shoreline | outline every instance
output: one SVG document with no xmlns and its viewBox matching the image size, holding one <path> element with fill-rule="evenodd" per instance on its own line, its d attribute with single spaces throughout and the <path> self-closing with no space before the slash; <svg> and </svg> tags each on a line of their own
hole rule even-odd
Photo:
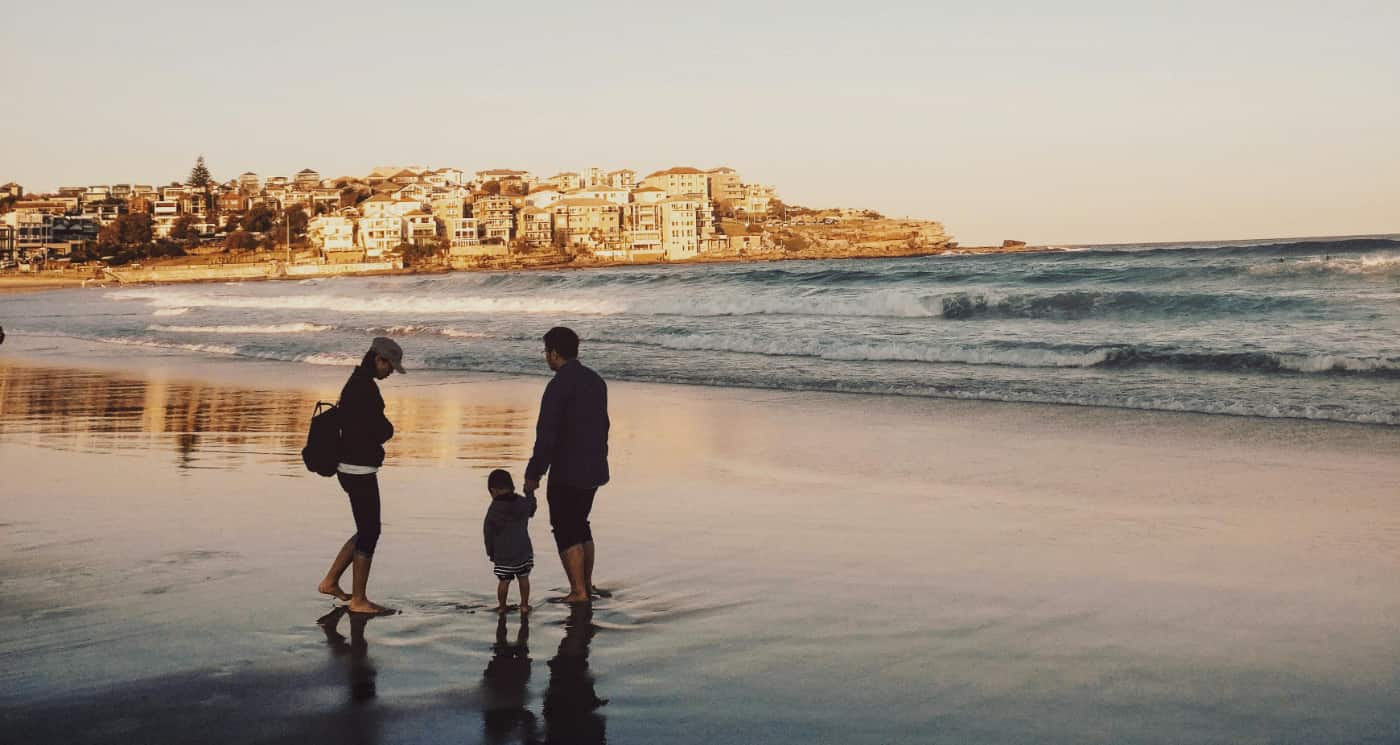
<svg viewBox="0 0 1400 745">
<path fill-rule="evenodd" d="M 617 386 L 682 390 L 695 397 L 713 396 L 743 400 L 769 400 L 807 397 L 908 406 L 944 407 L 966 413 L 980 408 L 1014 410 L 1019 409 L 1057 419 L 1096 420 L 1117 416 L 1127 421 L 1137 416 L 1213 420 L 1225 428 L 1237 427 L 1229 422 L 1266 425 L 1335 428 L 1400 435 L 1400 425 L 1316 418 L 1272 416 L 1043 401 L 1029 401 L 800 388 L 713 385 L 700 383 L 652 381 L 613 377 L 610 385 Z M 156 345 L 135 347 L 153 351 L 153 355 L 122 355 L 121 350 L 131 350 L 133 346 L 67 336 L 10 333 L 0 353 L 14 352 L 14 341 L 45 339 L 74 345 L 86 354 L 78 361 L 50 352 L 54 347 L 20 348 L 19 364 L 56 368 L 80 368 L 109 374 L 136 371 L 143 373 L 169 368 L 162 360 L 178 360 L 180 368 L 200 371 L 198 375 L 182 375 L 172 378 L 192 382 L 248 383 L 246 372 L 256 371 L 258 385 L 285 391 L 306 391 L 304 382 L 292 383 L 288 380 L 332 380 L 351 365 L 315 364 L 250 355 L 209 353 Z M 463 387 L 486 384 L 514 386 L 539 383 L 550 375 L 543 369 L 536 375 L 456 369 L 422 368 L 413 371 L 407 385 Z M 299 373 L 292 377 L 281 372 L 286 366 L 295 366 Z"/>
<path fill-rule="evenodd" d="M 797 261 L 821 261 L 917 258 L 921 257 L 1064 252 L 1061 248 L 1038 246 L 1003 247 L 987 246 L 885 253 L 854 254 L 843 252 L 809 252 L 755 256 L 699 256 L 684 260 L 604 261 L 513 262 L 499 266 L 459 267 L 433 266 L 362 271 L 357 270 L 337 271 L 332 269 L 318 273 L 317 278 L 427 275 L 463 272 L 500 272 L 504 273 L 561 270 L 584 270 L 639 266 L 680 266 L 710 264 L 760 264 Z M 239 273 L 240 264 L 200 266 L 200 272 L 210 276 L 190 277 L 173 276 L 126 282 L 107 276 L 72 277 L 73 270 L 27 276 L 19 274 L 0 275 L 0 294 L 76 288 L 209 283 L 213 282 L 300 281 L 310 277 L 270 273 L 266 276 L 247 276 Z M 160 272 L 162 265 L 143 265 L 142 272 Z M 292 264 L 296 266 L 334 267 L 336 265 Z M 173 273 L 181 271 L 180 264 L 168 268 Z M 276 260 L 269 258 L 268 265 L 282 264 Z"/>
</svg>

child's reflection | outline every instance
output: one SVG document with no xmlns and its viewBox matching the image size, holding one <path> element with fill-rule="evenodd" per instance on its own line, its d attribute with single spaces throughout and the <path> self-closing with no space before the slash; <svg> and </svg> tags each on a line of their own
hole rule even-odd
<svg viewBox="0 0 1400 745">
<path fill-rule="evenodd" d="M 529 630 L 529 616 L 522 615 L 514 644 L 508 641 L 507 617 L 503 615 L 498 619 L 493 655 L 483 674 L 483 741 L 490 743 L 515 742 L 531 743 L 537 741 L 535 716 L 526 709 L 531 665 L 528 646 Z"/>
</svg>

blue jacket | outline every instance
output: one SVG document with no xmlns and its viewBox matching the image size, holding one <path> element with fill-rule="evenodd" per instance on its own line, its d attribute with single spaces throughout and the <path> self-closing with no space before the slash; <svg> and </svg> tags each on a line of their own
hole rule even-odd
<svg viewBox="0 0 1400 745">
<path fill-rule="evenodd" d="M 552 469 L 550 481 L 581 488 L 596 488 L 608 482 L 607 441 L 610 424 L 607 412 L 607 390 L 605 381 L 598 374 L 575 359 L 567 362 L 558 369 L 546 388 L 542 399 L 533 453 L 525 470 L 526 479 L 539 479 Z"/>
</svg>

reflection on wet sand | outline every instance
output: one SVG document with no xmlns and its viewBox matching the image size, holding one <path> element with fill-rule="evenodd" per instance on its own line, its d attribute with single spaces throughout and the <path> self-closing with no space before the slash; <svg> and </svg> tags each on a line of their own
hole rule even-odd
<svg viewBox="0 0 1400 745">
<path fill-rule="evenodd" d="M 528 685 L 531 673 L 532 660 L 529 655 L 529 616 L 521 616 L 514 643 L 509 640 L 507 616 L 501 615 L 498 621 L 495 643 L 492 648 L 493 655 L 483 674 L 482 718 L 483 722 L 483 740 L 487 743 L 502 743 L 513 742 L 532 743 L 538 740 L 536 716 L 526 708 L 529 698 Z"/>
<path fill-rule="evenodd" d="M 101 453 L 159 450 L 175 453 L 178 468 L 237 469 L 251 462 L 273 463 L 293 472 L 301 470 L 299 457 L 307 425 L 317 399 L 312 392 L 136 378 L 98 371 L 0 364 L 0 440 L 26 443 L 54 449 Z M 446 462 L 465 460 L 497 463 L 520 459 L 529 446 L 529 412 L 508 406 L 466 405 L 453 400 L 400 394 L 386 396 L 387 413 L 399 433 L 388 447 L 390 457 L 413 461 Z"/>
<path fill-rule="evenodd" d="M 356 704 L 370 701 L 376 697 L 375 669 L 368 655 L 368 644 L 364 635 L 366 623 L 375 616 L 364 614 L 350 614 L 345 606 L 339 606 L 317 620 L 325 636 L 334 658 L 345 660 L 351 702 Z M 339 632 L 338 625 L 344 616 L 350 616 L 349 627 L 351 635 L 349 640 Z"/>
<path fill-rule="evenodd" d="M 572 606 L 570 615 L 564 624 L 565 632 L 555 657 L 549 661 L 550 679 L 544 696 L 543 713 L 546 730 L 545 743 L 572 743 L 601 744 L 606 742 L 606 720 L 597 710 L 609 702 L 597 696 L 594 677 L 589 666 L 589 646 L 598 628 L 592 623 L 592 609 L 589 604 Z"/>
</svg>

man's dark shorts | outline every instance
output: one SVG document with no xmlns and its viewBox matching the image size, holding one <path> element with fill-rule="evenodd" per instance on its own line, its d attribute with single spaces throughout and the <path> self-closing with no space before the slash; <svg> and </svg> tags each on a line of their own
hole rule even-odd
<svg viewBox="0 0 1400 745">
<path fill-rule="evenodd" d="M 592 507 L 597 488 L 581 488 L 558 483 L 552 479 L 547 483 L 547 500 L 550 511 L 549 516 L 557 548 L 561 552 L 572 546 L 592 541 L 592 536 L 588 518 Z"/>
</svg>

